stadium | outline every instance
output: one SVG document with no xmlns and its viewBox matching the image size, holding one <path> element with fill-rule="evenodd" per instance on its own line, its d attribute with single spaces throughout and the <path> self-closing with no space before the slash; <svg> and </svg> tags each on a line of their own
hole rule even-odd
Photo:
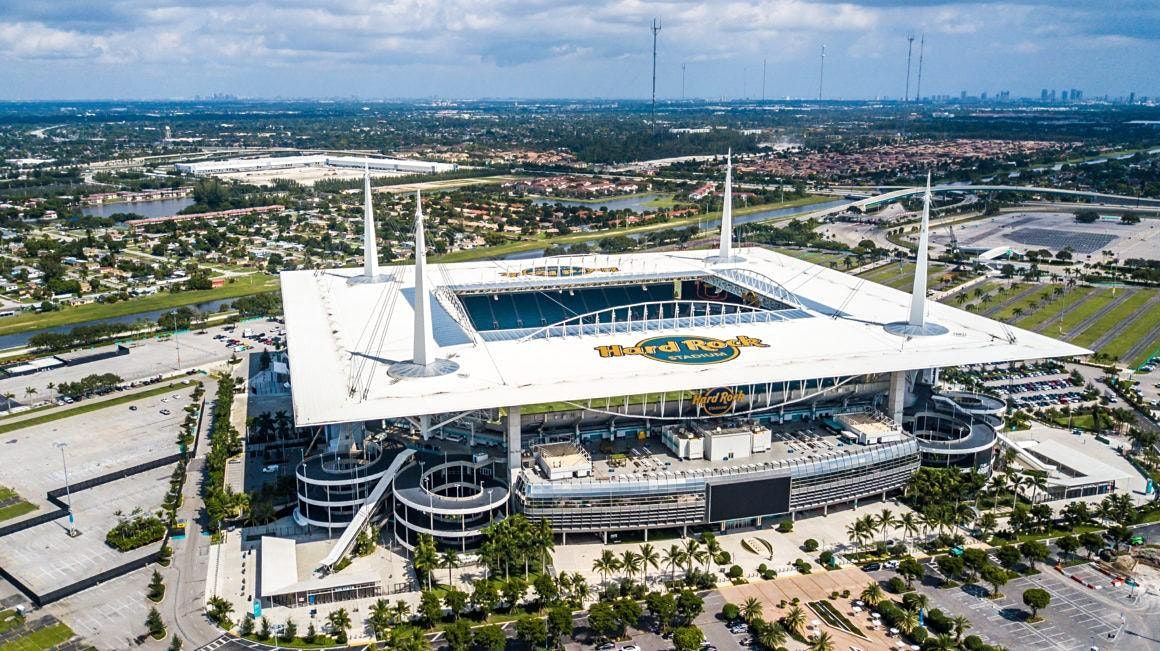
<svg viewBox="0 0 1160 651">
<path fill-rule="evenodd" d="M 379 268 L 369 201 L 364 215 L 366 262 L 363 268 L 295 271 L 282 273 L 294 415 L 297 426 L 317 429 L 312 452 L 297 469 L 297 523 L 336 536 L 323 568 L 340 560 L 367 522 L 382 520 L 404 548 L 428 533 L 444 546 L 470 550 L 487 525 L 515 513 L 548 521 L 564 543 L 572 536 L 667 529 L 755 527 L 873 499 L 901 488 L 921 463 L 988 472 L 1006 405 L 993 397 L 938 389 L 939 368 L 1078 355 L 1089 351 L 926 299 L 928 210 L 923 211 L 915 286 L 910 294 L 761 248 L 734 248 L 731 239 L 731 178 L 727 171 L 721 244 L 713 250 L 565 257 L 427 265 L 421 205 L 415 211 L 416 264 Z"/>
</svg>

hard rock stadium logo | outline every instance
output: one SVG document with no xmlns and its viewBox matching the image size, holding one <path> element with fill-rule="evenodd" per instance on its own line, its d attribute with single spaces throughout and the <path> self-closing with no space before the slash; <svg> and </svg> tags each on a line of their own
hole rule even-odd
<svg viewBox="0 0 1160 651">
<path fill-rule="evenodd" d="M 601 358 L 610 358 L 632 356 L 639 356 L 667 363 L 696 365 L 713 364 L 729 361 L 738 357 L 742 348 L 768 348 L 760 339 L 741 335 L 726 341 L 713 338 L 664 336 L 645 339 L 633 346 L 603 345 L 595 347 Z"/>
<path fill-rule="evenodd" d="M 730 411 L 734 405 L 745 400 L 746 394 L 742 391 L 726 387 L 719 387 L 698 392 L 693 394 L 692 399 L 693 404 L 701 409 L 705 414 L 713 416 L 721 415 Z"/>
<path fill-rule="evenodd" d="M 499 276 L 508 277 L 530 276 L 549 277 L 567 277 L 580 276 L 600 272 L 616 272 L 620 269 L 614 266 L 610 267 L 555 266 L 539 266 L 529 268 L 514 272 L 501 272 Z"/>
</svg>

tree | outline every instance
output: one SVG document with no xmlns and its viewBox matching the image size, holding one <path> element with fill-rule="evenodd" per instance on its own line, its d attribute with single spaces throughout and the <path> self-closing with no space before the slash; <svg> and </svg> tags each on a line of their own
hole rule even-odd
<svg viewBox="0 0 1160 651">
<path fill-rule="evenodd" d="M 703 599 L 691 590 L 686 589 L 680 592 L 676 599 L 677 607 L 677 616 L 686 624 L 691 624 L 694 619 L 703 612 L 704 603 Z"/>
<path fill-rule="evenodd" d="M 473 646 L 480 651 L 503 651 L 506 645 L 506 637 L 502 629 L 497 625 L 493 625 L 480 626 L 474 630 L 472 636 Z"/>
<path fill-rule="evenodd" d="M 160 601 L 164 594 L 165 589 L 162 577 L 158 571 L 154 570 L 148 587 L 149 587 L 148 597 L 154 601 Z"/>
<path fill-rule="evenodd" d="M 368 619 L 375 637 L 379 639 L 384 639 L 388 633 L 388 629 L 392 626 L 392 608 L 388 601 L 380 598 L 373 603 L 370 608 L 370 616 Z"/>
<path fill-rule="evenodd" d="M 883 508 L 879 515 L 874 518 L 875 526 L 881 534 L 884 543 L 892 528 L 897 525 L 898 521 L 891 510 Z"/>
<path fill-rule="evenodd" d="M 1044 543 L 1036 540 L 1032 540 L 1023 543 L 1019 546 L 1019 550 L 1022 555 L 1034 569 L 1036 563 L 1046 560 L 1050 556 L 1050 551 Z"/>
<path fill-rule="evenodd" d="M 1032 609 L 1032 618 L 1037 617 L 1037 613 L 1039 609 L 1045 608 L 1050 604 L 1051 596 L 1047 591 L 1040 588 L 1031 588 L 1024 591 L 1022 597 L 1024 604 Z"/>
<path fill-rule="evenodd" d="M 439 566 L 448 570 L 448 585 L 452 585 L 452 570 L 457 568 L 462 564 L 458 553 L 453 549 L 447 549 L 440 557 L 439 562 Z"/>
<path fill-rule="evenodd" d="M 472 636 L 470 625 L 465 621 L 456 621 L 445 626 L 443 630 L 445 639 L 451 651 L 467 651 L 470 647 L 472 643 Z"/>
<path fill-rule="evenodd" d="M 884 592 L 880 584 L 876 581 L 868 584 L 862 591 L 860 595 L 861 600 L 872 606 L 875 606 L 883 601 L 885 597 Z"/>
<path fill-rule="evenodd" d="M 687 560 L 685 552 L 680 546 L 673 544 L 663 553 L 662 561 L 665 565 L 670 568 L 670 580 L 675 580 L 675 572 L 677 567 L 683 567 Z"/>
<path fill-rule="evenodd" d="M 614 552 L 608 549 L 604 549 L 599 557 L 594 560 L 592 570 L 601 575 L 602 583 L 607 583 L 607 579 L 608 575 L 613 574 L 620 569 L 621 561 L 616 556 Z"/>
<path fill-rule="evenodd" d="M 424 635 L 420 629 L 414 626 L 408 625 L 395 627 L 391 630 L 387 646 L 392 651 L 428 651 L 430 647 Z"/>
<path fill-rule="evenodd" d="M 411 564 L 417 575 L 424 579 L 429 590 L 432 586 L 432 573 L 439 563 L 439 556 L 433 538 L 427 534 L 420 534 L 418 542 L 411 554 Z"/>
<path fill-rule="evenodd" d="M 259 623 L 259 628 L 256 634 L 256 636 L 259 640 L 264 641 L 270 638 L 271 634 L 271 623 L 267 617 L 262 617 Z"/>
<path fill-rule="evenodd" d="M 914 580 L 923 577 L 925 573 L 925 568 L 915 558 L 908 556 L 900 561 L 897 569 L 898 573 L 906 579 L 907 583 L 907 590 L 911 589 Z"/>
<path fill-rule="evenodd" d="M 987 564 L 981 572 L 981 578 L 986 582 L 992 586 L 991 598 L 997 599 L 1002 596 L 1000 592 L 1001 587 L 1007 583 L 1008 579 L 1007 571 L 1000 567 L 992 564 Z"/>
<path fill-rule="evenodd" d="M 161 639 L 164 635 L 165 631 L 165 627 L 160 615 L 156 608 L 151 608 L 149 612 L 145 623 L 149 633 L 155 639 Z"/>
<path fill-rule="evenodd" d="M 643 614 L 643 611 L 640 605 L 635 599 L 625 597 L 615 601 L 613 605 L 614 610 L 619 621 L 621 630 L 630 626 L 637 626 Z"/>
<path fill-rule="evenodd" d="M 620 625 L 620 621 L 611 603 L 603 601 L 600 601 L 592 605 L 588 613 L 588 622 L 590 627 L 599 635 L 605 638 L 611 638 L 617 636 L 621 630 Z"/>
<path fill-rule="evenodd" d="M 647 586 L 648 583 L 648 571 L 650 567 L 653 569 L 659 569 L 660 557 L 653 545 L 646 543 L 640 546 L 640 551 L 639 556 L 641 560 L 642 568 L 644 575 L 644 581 Z"/>
<path fill-rule="evenodd" d="M 342 645 L 347 643 L 348 630 L 351 626 L 351 620 L 349 615 L 345 608 L 341 608 L 328 614 L 328 619 L 335 634 L 335 641 Z"/>
<path fill-rule="evenodd" d="M 1089 558 L 1094 554 L 1100 551 L 1104 546 L 1103 538 L 1098 534 L 1094 532 L 1086 532 L 1079 535 L 1079 540 L 1080 544 L 1088 554 Z"/>
<path fill-rule="evenodd" d="M 560 590 L 556 582 L 549 573 L 541 573 L 536 576 L 532 583 L 533 587 L 538 595 L 541 606 L 555 602 L 559 596 Z"/>
<path fill-rule="evenodd" d="M 995 555 L 1002 567 L 1009 570 L 1013 570 L 1018 564 L 1022 558 L 1022 555 L 1016 547 L 1008 544 L 1000 547 L 995 551 Z"/>
<path fill-rule="evenodd" d="M 740 607 L 733 603 L 725 603 L 722 608 L 721 613 L 721 617 L 727 622 L 731 622 L 737 620 L 740 616 Z"/>
<path fill-rule="evenodd" d="M 835 648 L 833 640 L 828 632 L 822 631 L 810 638 L 807 648 L 810 651 L 834 651 Z"/>
<path fill-rule="evenodd" d="M 793 605 L 782 619 L 782 621 L 788 631 L 796 635 L 800 636 L 803 628 L 806 622 L 806 615 L 799 605 Z"/>
<path fill-rule="evenodd" d="M 460 614 L 466 606 L 468 599 L 468 595 L 464 592 L 455 588 L 448 588 L 444 595 L 443 599 L 444 603 L 450 611 L 453 621 L 458 619 Z"/>
<path fill-rule="evenodd" d="M 672 640 L 676 651 L 698 651 L 704 640 L 704 635 L 700 629 L 692 626 L 685 626 L 679 628 L 674 631 Z"/>
<path fill-rule="evenodd" d="M 1077 537 L 1069 534 L 1057 539 L 1055 543 L 1056 547 L 1063 553 L 1069 556 L 1074 554 L 1079 548 L 1081 544 Z"/>
<path fill-rule="evenodd" d="M 964 569 L 964 563 L 960 557 L 954 556 L 948 554 L 936 558 L 936 564 L 943 575 L 949 580 L 961 575 Z"/>
<path fill-rule="evenodd" d="M 950 620 L 955 636 L 956 643 L 960 642 L 965 631 L 972 627 L 971 622 L 965 616 L 957 615 Z"/>
<path fill-rule="evenodd" d="M 785 630 L 780 624 L 769 622 L 762 620 L 758 620 L 752 624 L 754 638 L 763 648 L 772 650 L 776 649 L 785 643 L 787 635 Z"/>
<path fill-rule="evenodd" d="M 306 632 L 303 637 L 303 641 L 309 644 L 314 644 L 318 637 L 316 628 L 314 622 L 309 622 Z M 385 637 L 385 632 L 384 635 L 380 635 L 377 637 Z"/>
<path fill-rule="evenodd" d="M 976 521 L 976 526 L 979 532 L 980 539 L 986 541 L 991 532 L 995 530 L 998 525 L 998 519 L 995 513 L 988 511 L 980 515 Z"/>
<path fill-rule="evenodd" d="M 279 638 L 284 642 L 292 642 L 297 636 L 297 625 L 292 618 L 288 617 L 284 626 L 282 634 Z"/>
<path fill-rule="evenodd" d="M 762 602 L 755 597 L 748 597 L 740 609 L 740 614 L 743 620 L 749 623 L 758 620 L 762 615 L 763 607 Z"/>
<path fill-rule="evenodd" d="M 619 565 L 625 574 L 626 578 L 630 580 L 641 571 L 642 565 L 642 561 L 640 555 L 631 550 L 626 550 L 622 553 Z"/>
<path fill-rule="evenodd" d="M 645 600 L 647 609 L 651 615 L 657 622 L 662 632 L 666 631 L 670 628 L 672 618 L 677 613 L 676 598 L 670 593 L 663 593 L 655 591 L 647 594 Z"/>
<path fill-rule="evenodd" d="M 573 633 L 573 619 L 572 610 L 565 605 L 559 605 L 554 607 L 549 611 L 547 619 L 547 624 L 550 636 L 553 641 L 558 643 L 560 637 L 570 637 Z"/>
<path fill-rule="evenodd" d="M 417 611 L 425 626 L 429 628 L 442 617 L 442 605 L 439 596 L 433 591 L 428 590 L 421 593 L 420 602 Z"/>
<path fill-rule="evenodd" d="M 176 634 L 174 634 L 171 639 L 168 651 L 180 651 L 183 646 L 183 640 Z"/>
<path fill-rule="evenodd" d="M 512 577 L 503 583 L 501 591 L 504 601 L 507 604 L 509 611 L 515 609 L 523 599 L 527 590 L 527 583 L 522 577 Z"/>
</svg>

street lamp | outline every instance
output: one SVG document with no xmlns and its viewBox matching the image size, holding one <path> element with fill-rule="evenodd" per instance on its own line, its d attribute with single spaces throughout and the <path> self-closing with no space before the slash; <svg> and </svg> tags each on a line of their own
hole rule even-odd
<svg viewBox="0 0 1160 651">
<path fill-rule="evenodd" d="M 173 335 L 176 347 L 177 357 L 177 365 L 176 370 L 181 370 L 180 348 L 180 344 L 178 336 L 178 311 L 173 309 L 170 313 L 173 317 L 174 326 Z"/>
<path fill-rule="evenodd" d="M 61 451 L 62 463 L 64 471 L 66 494 L 66 502 L 68 509 L 68 513 L 69 527 L 67 532 L 70 537 L 75 537 L 79 536 L 81 532 L 76 527 L 74 513 L 71 503 L 71 490 L 68 477 L 67 462 L 65 453 L 65 449 L 68 444 L 64 442 L 58 442 L 54 444 Z"/>
</svg>

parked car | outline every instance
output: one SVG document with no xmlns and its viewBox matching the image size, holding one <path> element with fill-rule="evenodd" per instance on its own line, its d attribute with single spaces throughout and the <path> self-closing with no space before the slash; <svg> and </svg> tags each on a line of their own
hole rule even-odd
<svg viewBox="0 0 1160 651">
<path fill-rule="evenodd" d="M 263 467 L 262 470 L 263 473 L 272 473 L 277 472 L 279 468 L 279 464 L 271 464 Z"/>
</svg>

